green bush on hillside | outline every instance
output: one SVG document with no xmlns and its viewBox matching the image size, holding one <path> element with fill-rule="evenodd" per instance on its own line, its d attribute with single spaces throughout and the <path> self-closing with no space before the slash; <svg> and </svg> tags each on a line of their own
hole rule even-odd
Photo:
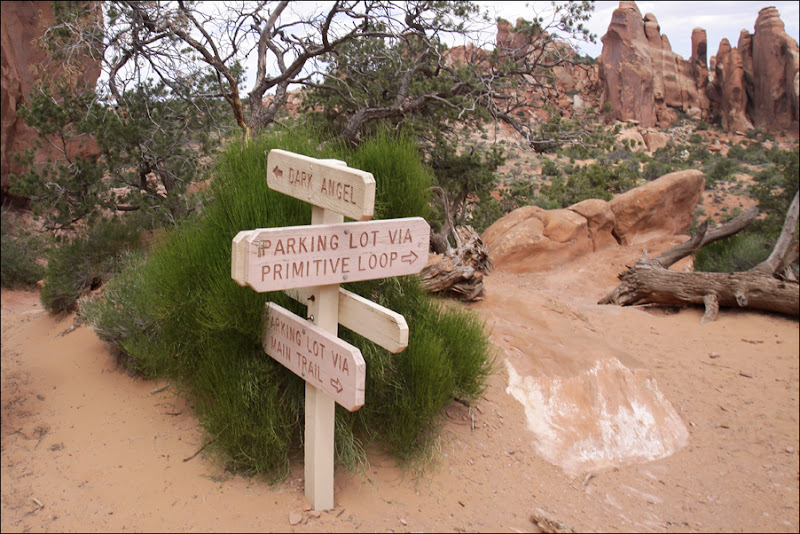
<svg viewBox="0 0 800 534">
<path fill-rule="evenodd" d="M 713 272 L 739 272 L 751 269 L 768 257 L 774 242 L 766 239 L 762 234 L 747 232 L 742 232 L 719 241 L 706 245 L 696 253 L 694 263 L 694 271 Z"/>
<path fill-rule="evenodd" d="M 36 282 L 42 279 L 45 270 L 43 266 L 36 263 L 38 256 L 44 248 L 43 239 L 26 231 L 19 231 L 16 235 L 12 235 L 10 227 L 12 223 L 6 210 L 2 210 L 2 241 L 1 270 L 0 278 L 3 287 L 14 288 L 23 288 L 35 286 Z"/>
<path fill-rule="evenodd" d="M 95 289 L 110 279 L 121 270 L 121 259 L 125 252 L 139 247 L 140 239 L 140 230 L 132 218 L 112 217 L 108 219 L 97 219 L 92 228 L 85 234 L 79 234 L 50 248 L 47 255 L 48 262 L 44 278 L 44 285 L 40 294 L 40 298 L 45 308 L 53 313 L 73 311 L 81 294 L 88 289 Z"/>
<path fill-rule="evenodd" d="M 304 381 L 265 354 L 260 341 L 263 306 L 270 300 L 304 317 L 306 307 L 292 301 L 281 292 L 259 293 L 236 284 L 230 277 L 231 241 L 240 230 L 310 224 L 311 205 L 270 190 L 266 184 L 266 153 L 274 147 L 318 158 L 335 158 L 374 174 L 377 184 L 375 219 L 424 215 L 428 209 L 430 174 L 411 141 L 383 133 L 352 150 L 333 144 L 322 144 L 307 131 L 278 132 L 244 145 L 232 142 L 219 157 L 203 215 L 169 233 L 145 261 L 135 261 L 106 287 L 103 297 L 81 305 L 85 319 L 139 371 L 146 375 L 166 377 L 190 395 L 214 451 L 229 469 L 279 478 L 289 473 L 289 452 L 303 441 Z M 482 392 L 493 365 L 492 349 L 481 320 L 469 312 L 440 305 L 421 288 L 417 276 L 353 283 L 344 286 L 405 316 L 410 329 L 408 349 L 395 355 L 341 327 L 339 337 L 359 347 L 367 363 L 366 404 L 353 414 L 337 406 L 335 455 L 338 462 L 351 466 L 363 459 L 366 442 L 376 438 L 400 460 L 411 460 L 430 440 L 443 407 L 455 397 L 473 401 Z"/>
<path fill-rule="evenodd" d="M 541 185 L 541 195 L 547 199 L 548 204 L 563 208 L 584 200 L 595 198 L 610 200 L 615 195 L 626 191 L 636 186 L 638 178 L 636 169 L 639 165 L 632 161 L 613 166 L 604 166 L 596 163 L 580 168 L 570 174 L 566 182 L 560 177 L 554 177 L 549 185 Z"/>
</svg>

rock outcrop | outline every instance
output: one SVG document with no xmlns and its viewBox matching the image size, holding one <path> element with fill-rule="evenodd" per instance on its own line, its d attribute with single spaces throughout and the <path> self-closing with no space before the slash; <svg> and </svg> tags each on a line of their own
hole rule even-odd
<svg viewBox="0 0 800 534">
<path fill-rule="evenodd" d="M 608 202 L 600 199 L 587 199 L 566 208 L 580 215 L 586 219 L 589 239 L 592 245 L 592 251 L 594 252 L 609 248 L 616 247 L 618 243 L 613 235 L 615 223 L 615 217 Z"/>
<path fill-rule="evenodd" d="M 800 76 L 798 72 L 798 43 L 787 34 L 776 7 L 768 7 L 760 10 L 752 36 L 746 29 L 742 31 L 735 49 L 726 38 L 721 41 L 717 55 L 711 58 L 711 78 L 707 61 L 707 37 L 704 29 L 694 28 L 691 35 L 692 55 L 688 61 L 672 52 L 667 36 L 662 35 L 655 15 L 648 13 L 642 16 L 635 2 L 623 0 L 613 14 L 607 33 L 602 38 L 603 50 L 599 60 L 601 82 L 603 86 L 602 104 L 609 103 L 612 107 L 611 117 L 620 121 L 637 120 L 644 127 L 670 125 L 676 118 L 676 111 L 681 111 L 696 119 L 719 119 L 726 130 L 743 131 L 755 128 L 771 133 L 798 136 L 798 109 L 800 105 Z"/>
<path fill-rule="evenodd" d="M 708 107 L 705 91 L 699 91 L 697 77 L 703 78 L 704 72 L 697 64 L 700 60 L 703 40 L 701 32 L 696 35 L 698 54 L 696 62 L 689 62 L 673 52 L 667 36 L 660 33 L 660 27 L 654 14 L 648 13 L 643 17 L 634 1 L 622 1 L 614 12 L 607 32 L 602 38 L 603 50 L 598 60 L 603 88 L 602 102 L 612 104 L 612 118 L 623 121 L 636 120 L 644 127 L 669 125 L 677 118 L 676 109 L 701 118 L 703 109 Z"/>
<path fill-rule="evenodd" d="M 755 128 L 778 133 L 784 131 L 798 131 L 798 61 L 800 57 L 797 42 L 786 34 L 784 25 L 775 7 L 766 7 L 759 12 L 752 38 L 752 76 L 747 78 L 753 82 L 752 96 L 751 119 Z"/>
<path fill-rule="evenodd" d="M 629 245 L 646 241 L 657 235 L 683 234 L 690 226 L 705 184 L 703 173 L 698 170 L 685 170 L 669 174 L 618 196 L 609 202 L 598 199 L 589 199 L 560 210 L 547 210 L 534 206 L 526 206 L 513 211 L 497 221 L 486 230 L 481 237 L 489 249 L 490 258 L 493 264 L 511 272 L 528 272 L 545 271 L 572 261 L 589 253 L 620 245 Z"/>
<path fill-rule="evenodd" d="M 587 219 L 572 210 L 545 210 L 536 206 L 526 206 L 517 209 L 503 217 L 490 226 L 481 236 L 484 242 L 489 248 L 492 263 L 512 272 L 524 272 L 545 271 L 564 264 L 593 251 L 593 246 L 589 236 L 589 228 Z"/>
<path fill-rule="evenodd" d="M 742 56 L 737 48 L 732 48 L 728 40 L 723 38 L 716 56 L 714 82 L 708 86 L 708 93 L 712 102 L 711 113 L 720 118 L 723 128 L 730 131 L 745 131 L 754 128 L 746 116 L 748 97 L 746 88 L 744 62 Z"/>
<path fill-rule="evenodd" d="M 614 234 L 621 244 L 628 245 L 646 240 L 656 234 L 683 234 L 691 225 L 695 209 L 704 189 L 705 181 L 703 173 L 698 170 L 682 170 L 665 175 L 653 181 L 617 196 L 608 203 L 615 217 Z"/>
<path fill-rule="evenodd" d="M 31 90 L 42 75 L 39 68 L 47 59 L 47 53 L 35 44 L 34 40 L 42 34 L 44 30 L 54 22 L 53 2 L 0 2 L 1 15 L 0 22 L 0 62 L 2 69 L 0 84 L 2 88 L 2 115 L 0 119 L 0 187 L 3 197 L 7 194 L 10 186 L 9 173 L 18 173 L 23 170 L 11 159 L 11 154 L 33 148 L 37 133 L 19 118 L 17 111 L 26 101 Z M 78 82 L 94 87 L 100 74 L 100 64 L 87 58 L 80 70 Z M 52 158 L 55 152 L 44 145 L 34 153 L 34 162 L 45 161 Z M 48 69 L 47 75 L 57 73 L 59 69 Z"/>
</svg>

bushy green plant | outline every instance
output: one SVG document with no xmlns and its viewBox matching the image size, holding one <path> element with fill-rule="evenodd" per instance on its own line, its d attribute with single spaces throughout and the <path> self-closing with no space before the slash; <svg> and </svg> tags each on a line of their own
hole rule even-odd
<svg viewBox="0 0 800 534">
<path fill-rule="evenodd" d="M 302 442 L 304 382 L 264 353 L 260 342 L 264 303 L 273 301 L 304 317 L 305 308 L 280 292 L 260 293 L 238 285 L 230 278 L 231 240 L 239 231 L 263 227 L 302 225 L 310 223 L 311 206 L 270 189 L 265 185 L 267 151 L 276 148 L 320 158 L 336 158 L 373 173 L 377 182 L 375 219 L 422 215 L 426 212 L 430 171 L 422 165 L 412 142 L 398 137 L 377 138 L 351 150 L 335 143 L 322 143 L 308 130 L 279 131 L 245 145 L 232 142 L 217 160 L 216 173 L 202 216 L 170 232 L 144 263 L 135 263 L 107 286 L 103 297 L 82 305 L 87 322 L 146 374 L 168 377 L 190 395 L 202 424 L 219 458 L 234 470 L 280 478 L 288 473 L 290 451 Z M 422 289 L 416 276 L 352 283 L 345 287 L 406 316 L 410 332 L 408 349 L 395 355 L 341 327 L 339 336 L 359 347 L 367 363 L 366 404 L 354 414 L 337 407 L 335 454 L 338 462 L 351 464 L 363 458 L 365 442 L 376 438 L 401 460 L 412 459 L 432 436 L 443 407 L 455 397 L 473 401 L 483 388 L 493 364 L 492 350 L 481 321 L 470 313 L 439 305 Z"/>
<path fill-rule="evenodd" d="M 45 244 L 42 238 L 24 230 L 18 230 L 14 236 L 11 231 L 11 220 L 5 208 L 2 212 L 2 255 L 0 256 L 2 260 L 1 278 L 3 287 L 14 288 L 32 287 L 44 276 L 44 267 L 36 262 L 44 250 Z"/>
<path fill-rule="evenodd" d="M 741 165 L 734 160 L 727 158 L 716 160 L 717 161 L 703 169 L 705 174 L 706 183 L 706 187 L 710 188 L 715 186 L 719 180 L 730 180 L 734 174 L 741 170 Z"/>
<path fill-rule="evenodd" d="M 48 262 L 40 297 L 45 308 L 54 313 L 71 311 L 75 309 L 78 299 L 85 290 L 97 288 L 110 279 L 121 269 L 120 260 L 124 252 L 139 247 L 140 229 L 129 220 L 115 218 L 101 219 L 85 234 L 78 234 L 50 248 L 48 255 Z"/>
<path fill-rule="evenodd" d="M 586 199 L 596 198 L 610 200 L 616 194 L 624 192 L 636 186 L 638 175 L 629 165 L 605 166 L 595 163 L 584 167 L 570 174 L 566 182 L 560 177 L 554 177 L 550 185 L 542 185 L 541 194 L 550 204 L 555 203 L 558 207 L 563 208 Z M 626 163 L 633 163 L 638 165 L 634 160 Z"/>
<path fill-rule="evenodd" d="M 768 257 L 774 242 L 767 239 L 762 234 L 744 231 L 740 233 L 710 244 L 706 245 L 695 254 L 694 267 L 695 271 L 716 272 L 737 272 L 749 270 Z"/>
<path fill-rule="evenodd" d="M 795 194 L 798 190 L 798 176 L 800 172 L 800 149 L 796 145 L 792 151 L 779 151 L 772 156 L 775 163 L 755 175 L 753 184 L 750 188 L 750 196 L 756 200 L 760 212 L 766 215 L 764 219 L 754 223 L 762 232 L 771 237 L 777 238 L 783 225 L 787 211 Z"/>
<path fill-rule="evenodd" d="M 552 160 L 545 158 L 542 164 L 542 170 L 541 172 L 543 176 L 558 176 L 560 173 L 560 171 L 557 163 Z"/>
</svg>

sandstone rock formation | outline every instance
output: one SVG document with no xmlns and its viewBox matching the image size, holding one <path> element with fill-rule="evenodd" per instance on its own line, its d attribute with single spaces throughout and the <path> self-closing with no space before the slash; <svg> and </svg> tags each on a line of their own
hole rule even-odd
<svg viewBox="0 0 800 534">
<path fill-rule="evenodd" d="M 492 263 L 512 272 L 523 272 L 544 271 L 564 264 L 592 251 L 594 247 L 589 237 L 588 220 L 581 215 L 571 210 L 545 210 L 536 206 L 527 206 L 517 209 L 492 224 L 481 236 L 483 240 L 489 248 Z"/>
<path fill-rule="evenodd" d="M 641 134 L 647 147 L 648 152 L 652 153 L 663 147 L 667 146 L 668 139 L 666 135 L 653 128 L 648 128 L 641 131 Z"/>
<path fill-rule="evenodd" d="M 695 64 L 700 62 L 703 39 L 699 31 L 696 36 L 698 56 L 696 63 L 686 61 L 672 51 L 668 38 L 660 33 L 660 27 L 656 18 L 652 13 L 642 16 L 635 2 L 622 0 L 618 9 L 614 11 L 607 33 L 602 37 L 603 50 L 599 59 L 601 81 L 603 85 L 602 102 L 612 104 L 612 117 L 618 120 L 637 120 L 645 127 L 670 125 L 677 117 L 675 109 L 700 118 L 708 105 L 704 91 L 699 91 L 697 77 L 701 78 L 700 85 L 705 72 Z"/>
<path fill-rule="evenodd" d="M 700 170 L 685 170 L 669 174 L 618 196 L 609 202 L 598 199 L 588 199 L 561 210 L 547 210 L 534 206 L 524 206 L 506 215 L 487 228 L 481 237 L 488 247 L 492 263 L 510 272 L 532 272 L 548 270 L 572 261 L 588 253 L 616 246 L 644 242 L 657 235 L 685 233 L 691 223 L 706 182 Z"/>
<path fill-rule="evenodd" d="M 613 120 L 638 120 L 643 127 L 667 126 L 675 120 L 677 111 L 681 111 L 696 119 L 719 119 L 726 130 L 744 131 L 754 128 L 777 134 L 798 136 L 798 109 L 800 105 L 800 76 L 798 72 L 798 43 L 787 34 L 776 7 L 768 7 L 760 10 L 752 36 L 746 29 L 741 32 L 737 48 L 732 47 L 727 38 L 722 40 L 717 54 L 711 58 L 712 81 L 707 64 L 707 37 L 704 29 L 694 28 L 691 35 L 692 55 L 688 61 L 673 53 L 667 37 L 662 35 L 655 15 L 648 13 L 642 16 L 635 2 L 623 0 L 614 12 L 606 35 L 602 37 L 603 51 L 598 61 L 603 89 L 602 104 L 611 103 Z"/>
<path fill-rule="evenodd" d="M 634 121 L 634 124 L 630 124 L 624 125 L 622 129 L 616 134 L 616 140 L 620 143 L 627 141 L 631 151 L 635 152 L 648 150 L 648 146 L 643 136 Z"/>
<path fill-rule="evenodd" d="M 598 65 L 578 64 L 567 62 L 553 67 L 552 74 L 558 91 L 558 95 L 547 95 L 556 99 L 555 104 L 565 117 L 571 117 L 574 112 L 579 112 L 586 106 L 599 107 L 598 95 L 600 86 Z M 541 43 L 551 38 L 544 32 L 535 36 L 514 30 L 522 24 L 523 19 L 518 19 L 515 27 L 507 21 L 501 19 L 497 21 L 496 48 L 500 54 L 512 58 L 523 58 L 531 54 L 541 53 Z M 574 60 L 578 54 L 567 42 L 555 40 L 554 45 L 559 54 Z M 530 91 L 524 97 L 526 101 L 535 102 L 544 103 L 544 95 Z M 547 115 L 541 113 L 541 109 L 531 108 L 530 114 L 541 119 L 548 119 Z M 579 92 L 581 96 L 577 104 L 571 95 L 576 96 Z"/>
<path fill-rule="evenodd" d="M 615 216 L 615 225 L 614 234 L 621 244 L 628 245 L 647 240 L 654 234 L 682 234 L 690 227 L 696 206 L 704 189 L 705 181 L 703 173 L 698 170 L 684 170 L 668 174 L 653 181 L 617 196 L 608 203 Z"/>
<path fill-rule="evenodd" d="M 712 104 L 711 110 L 714 115 L 719 116 L 724 129 L 731 131 L 745 131 L 753 128 L 752 123 L 748 120 L 746 112 L 748 99 L 746 88 L 744 63 L 742 56 L 737 48 L 732 48 L 728 40 L 723 38 L 716 56 L 714 82 L 708 86 L 708 91 Z"/>
<path fill-rule="evenodd" d="M 588 236 L 592 244 L 592 252 L 614 247 L 618 244 L 613 234 L 615 223 L 615 217 L 608 202 L 600 199 L 587 199 L 566 208 L 580 215 L 587 220 Z"/>
<path fill-rule="evenodd" d="M 786 34 L 784 25 L 775 7 L 766 7 L 760 11 L 755 24 L 755 29 L 752 39 L 752 73 L 753 91 L 751 120 L 757 129 L 774 132 L 789 131 L 798 131 L 798 61 L 800 57 L 797 42 Z"/>
<path fill-rule="evenodd" d="M 694 28 L 691 35 L 692 49 L 692 54 L 690 59 L 690 63 L 692 68 L 692 76 L 697 83 L 698 87 L 703 89 L 708 85 L 709 77 L 709 70 L 707 56 L 707 35 L 706 30 L 699 28 Z"/>
<path fill-rule="evenodd" d="M 24 123 L 18 115 L 17 111 L 26 101 L 35 83 L 39 80 L 41 75 L 37 68 L 47 60 L 47 54 L 33 42 L 46 28 L 54 22 L 53 7 L 52 2 L 0 2 L 1 15 L 0 22 L 0 63 L 2 67 L 2 75 L 0 81 L 2 88 L 2 115 L 0 119 L 0 190 L 3 196 L 7 195 L 10 184 L 9 173 L 19 173 L 22 169 L 13 162 L 10 155 L 32 147 L 37 136 L 36 132 Z M 81 78 L 77 81 L 94 87 L 100 74 L 100 64 L 87 60 L 81 70 Z M 45 145 L 36 151 L 33 161 L 38 162 L 50 159 L 55 153 Z M 48 74 L 58 73 L 58 69 L 48 68 Z"/>
</svg>

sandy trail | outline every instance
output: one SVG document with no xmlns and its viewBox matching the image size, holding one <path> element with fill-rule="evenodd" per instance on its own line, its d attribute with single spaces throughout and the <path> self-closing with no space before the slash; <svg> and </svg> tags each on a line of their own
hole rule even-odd
<svg viewBox="0 0 800 534">
<path fill-rule="evenodd" d="M 201 454 L 185 462 L 202 445 L 202 436 L 190 406 L 167 390 L 153 394 L 164 383 L 133 379 L 117 366 L 92 331 L 84 326 L 60 336 L 72 323 L 72 316 L 59 321 L 42 310 L 36 292 L 2 291 L 2 532 L 43 531 L 461 531 L 539 532 L 529 516 L 537 511 L 580 531 L 759 531 L 798 532 L 798 520 L 798 321 L 774 315 L 723 310 L 716 322 L 700 326 L 701 310 L 628 309 L 593 304 L 615 286 L 615 275 L 642 251 L 622 248 L 594 254 L 553 272 L 517 275 L 496 270 L 487 280 L 487 300 L 471 307 L 485 316 L 500 354 L 498 372 L 491 377 L 488 392 L 471 410 L 457 402 L 448 407 L 434 460 L 422 474 L 404 472 L 375 452 L 362 472 L 336 471 L 335 509 L 319 514 L 311 511 L 303 494 L 301 458 L 293 462 L 293 477 L 278 485 L 226 474 Z M 556 439 L 542 438 L 543 412 L 523 405 L 508 384 L 514 373 L 538 384 L 550 384 L 552 406 L 563 406 L 571 396 L 556 397 L 550 378 L 573 384 L 572 393 L 598 388 L 578 415 L 589 413 L 603 403 L 630 406 L 637 398 L 632 385 L 650 383 L 677 415 L 673 424 L 638 422 L 665 435 L 682 425 L 687 431 L 685 443 L 655 459 L 623 453 L 624 443 L 605 448 L 594 417 L 549 419 Z M 591 437 L 595 452 L 588 462 L 575 462 L 569 446 Z M 597 361 L 624 363 L 623 368 L 594 380 L 586 373 Z M 673 244 L 674 239 L 647 244 L 653 254 Z"/>
</svg>

